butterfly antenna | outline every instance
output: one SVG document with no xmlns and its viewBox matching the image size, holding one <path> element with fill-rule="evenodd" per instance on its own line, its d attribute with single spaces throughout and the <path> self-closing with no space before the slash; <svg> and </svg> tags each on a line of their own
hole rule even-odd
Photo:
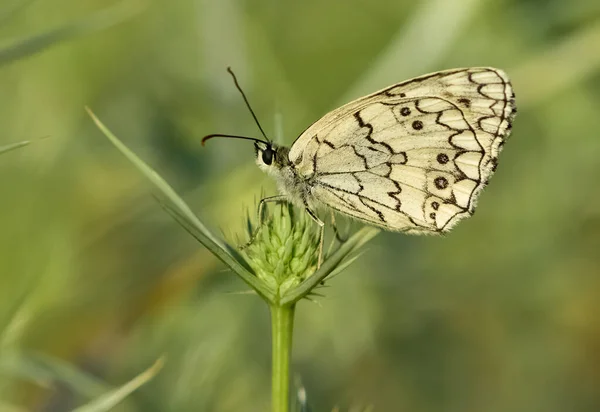
<svg viewBox="0 0 600 412">
<path fill-rule="evenodd" d="M 234 73 L 230 67 L 228 67 L 227 70 L 231 75 L 235 84 L 236 87 L 241 94 L 244 100 L 247 107 L 251 113 L 256 123 L 262 134 L 269 143 L 271 141 L 270 140 L 266 135 L 255 114 L 245 94 L 240 86 L 238 81 Z"/>
</svg>

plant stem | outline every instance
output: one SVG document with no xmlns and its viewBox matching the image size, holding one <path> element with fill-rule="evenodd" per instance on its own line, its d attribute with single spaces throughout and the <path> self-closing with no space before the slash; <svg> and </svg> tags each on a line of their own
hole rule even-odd
<svg viewBox="0 0 600 412">
<path fill-rule="evenodd" d="M 270 305 L 272 332 L 272 412 L 289 412 L 290 374 L 290 361 L 292 345 L 295 304 L 281 306 L 275 302 Z"/>
</svg>

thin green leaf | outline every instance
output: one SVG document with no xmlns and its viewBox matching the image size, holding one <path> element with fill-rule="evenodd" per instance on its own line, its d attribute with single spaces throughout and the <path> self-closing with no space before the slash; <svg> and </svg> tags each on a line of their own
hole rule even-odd
<svg viewBox="0 0 600 412">
<path fill-rule="evenodd" d="M 361 229 L 354 234 L 333 253 L 328 259 L 324 261 L 320 269 L 296 287 L 287 291 L 281 300 L 281 305 L 292 304 L 298 301 L 304 297 L 330 274 L 335 271 L 336 267 L 351 253 L 359 248 L 379 233 L 380 229 L 374 227 L 366 226 Z"/>
<path fill-rule="evenodd" d="M 3 146 L 0 146 L 0 154 L 25 146 L 26 146 L 32 142 L 28 141 L 21 141 L 19 142 L 18 142 Z"/>
<path fill-rule="evenodd" d="M 235 261 L 229 261 L 223 262 L 230 266 L 230 264 L 242 264 L 248 271 L 252 271 L 250 268 L 236 250 L 227 243 L 221 240 L 213 234 L 193 215 L 200 224 L 201 226 L 194 229 L 195 225 L 195 221 L 190 221 L 181 211 L 171 206 L 159 196 L 155 196 L 156 200 L 163 209 L 187 231 L 216 255 L 223 252 Z M 221 243 L 216 242 L 219 250 L 213 251 L 213 240 L 216 240 Z M 184 201 L 179 198 L 182 202 Z M 183 203 L 188 207 L 187 204 Z"/>
<path fill-rule="evenodd" d="M 11 302 L 8 302 L 8 309 L 0 321 L 0 353 L 2 353 L 8 348 L 16 344 L 19 340 L 23 331 L 28 324 L 30 316 L 30 312 L 28 309 L 29 290 L 25 290 L 19 293 L 15 293 Z"/>
<path fill-rule="evenodd" d="M 273 293 L 265 288 L 264 284 L 251 272 L 245 260 L 240 257 L 235 258 L 228 252 L 234 252 L 236 256 L 240 255 L 230 247 L 223 248 L 213 243 L 204 233 L 204 232 L 194 225 L 175 209 L 160 199 L 157 199 L 165 211 L 190 234 L 201 243 L 232 270 L 236 273 L 251 287 L 262 297 L 271 302 L 274 298 Z"/>
<path fill-rule="evenodd" d="M 70 23 L 62 27 L 52 30 L 20 40 L 13 44 L 0 50 L 0 66 L 34 54 L 58 43 L 90 33 L 105 29 L 127 20 L 140 11 L 140 5 L 133 3 L 123 3 L 113 7 L 99 11 L 84 19 Z"/>
<path fill-rule="evenodd" d="M 116 148 L 130 160 L 142 173 L 152 183 L 177 207 L 178 213 L 182 214 L 185 218 L 194 224 L 204 236 L 208 237 L 214 244 L 218 245 L 221 249 L 225 250 L 226 248 L 220 239 L 216 238 L 200 221 L 191 210 L 187 204 L 182 200 L 172 188 L 160 175 L 144 162 L 115 136 L 95 115 L 90 109 L 86 107 L 88 113 L 97 126 Z"/>
<path fill-rule="evenodd" d="M 20 351 L 16 350 L 4 350 L 0 359 L 0 375 L 10 377 L 11 379 L 25 381 L 34 384 L 43 388 L 48 388 L 51 384 L 52 378 L 45 369 L 40 367 L 34 362 L 22 355 Z"/>
<path fill-rule="evenodd" d="M 226 295 L 255 295 L 257 294 L 255 290 L 246 290 L 244 291 L 239 291 L 225 292 Z"/>
<path fill-rule="evenodd" d="M 137 376 L 133 379 L 117 389 L 110 391 L 89 403 L 73 410 L 73 412 L 101 412 L 109 410 L 124 400 L 129 395 L 151 379 L 160 371 L 164 364 L 164 358 L 160 358 L 148 369 Z"/>
<path fill-rule="evenodd" d="M 145 163 L 126 146 L 98 119 L 90 109 L 86 108 L 90 116 L 103 133 L 121 153 L 125 155 L 162 194 L 168 203 L 157 197 L 158 201 L 169 214 L 187 231 L 208 249 L 218 258 L 235 272 L 250 286 L 266 299 L 271 300 L 272 294 L 247 268 L 245 260 L 239 256 L 236 251 L 208 230 L 205 226 L 196 216 L 189 207 L 160 175 Z"/>
<path fill-rule="evenodd" d="M 87 398 L 97 397 L 101 394 L 110 390 L 110 386 L 93 376 L 78 369 L 73 365 L 59 359 L 39 354 L 24 354 L 19 351 L 13 350 L 9 351 L 4 351 L 0 360 L 0 370 L 3 375 L 7 375 L 20 380 L 26 381 L 45 388 L 49 387 L 57 382 L 64 384 L 73 390 L 74 392 Z"/>
<path fill-rule="evenodd" d="M 330 280 L 337 276 L 353 263 L 360 257 L 363 255 L 364 251 L 361 251 L 356 255 L 350 258 L 343 262 L 337 267 L 327 276 L 326 280 Z"/>
<path fill-rule="evenodd" d="M 47 379 L 53 382 L 60 382 L 73 390 L 73 392 L 88 398 L 96 397 L 105 392 L 110 391 L 110 386 L 100 379 L 79 369 L 75 365 L 57 358 L 48 356 L 41 354 L 37 354 L 29 357 L 29 363 L 36 366 L 38 370 L 43 372 Z"/>
</svg>

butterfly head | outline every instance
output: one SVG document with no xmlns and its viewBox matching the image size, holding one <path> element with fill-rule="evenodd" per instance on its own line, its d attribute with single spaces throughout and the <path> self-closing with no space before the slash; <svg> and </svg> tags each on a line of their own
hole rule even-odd
<svg viewBox="0 0 600 412">
<path fill-rule="evenodd" d="M 269 140 L 259 122 L 236 78 L 232 70 L 229 68 L 227 69 L 234 81 L 236 87 L 241 94 L 264 139 L 264 140 L 246 136 L 218 134 L 213 134 L 205 136 L 202 140 L 202 146 L 206 141 L 215 137 L 241 139 L 254 141 L 255 152 L 256 156 L 256 162 L 260 169 L 268 173 L 277 175 L 279 171 L 290 164 L 288 157 L 289 149 L 285 147 L 276 145 Z"/>
<path fill-rule="evenodd" d="M 256 157 L 256 162 L 260 169 L 268 173 L 271 173 L 282 168 L 289 163 L 288 156 L 289 149 L 285 147 L 277 145 L 271 142 L 259 141 L 255 141 L 254 145 Z"/>
</svg>

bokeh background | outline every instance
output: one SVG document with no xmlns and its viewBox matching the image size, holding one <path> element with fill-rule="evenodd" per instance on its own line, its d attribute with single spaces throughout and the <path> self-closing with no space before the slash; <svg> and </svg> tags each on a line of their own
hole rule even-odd
<svg viewBox="0 0 600 412">
<path fill-rule="evenodd" d="M 303 301 L 297 311 L 293 368 L 306 389 L 314 412 L 373 406 L 375 411 L 546 411 L 599 411 L 600 399 L 600 3 L 596 0 L 430 0 L 414 1 L 308 0 L 300 2 L 265 0 L 121 0 L 1 0 L 0 5 L 0 145 L 33 138 L 33 144 L 0 156 L 0 409 L 10 411 L 67 411 L 134 377 L 165 353 L 168 359 L 163 370 L 116 409 L 120 411 L 264 411 L 269 409 L 270 369 L 269 317 L 265 305 L 255 296 L 234 293 L 247 287 L 165 214 L 152 197 L 153 188 L 97 130 L 83 109 L 86 104 L 131 148 L 162 174 L 215 232 L 242 234 L 244 211 L 262 194 L 276 191 L 271 181 L 255 167 L 251 142 L 216 140 L 202 149 L 199 138 L 208 133 L 259 134 L 225 68 L 232 65 L 268 134 L 289 145 L 308 124 L 346 101 L 413 76 L 454 67 L 489 65 L 505 69 L 513 81 L 519 111 L 497 172 L 481 198 L 477 214 L 443 238 L 381 233 L 354 265 L 333 280 L 318 304 Z"/>
</svg>

